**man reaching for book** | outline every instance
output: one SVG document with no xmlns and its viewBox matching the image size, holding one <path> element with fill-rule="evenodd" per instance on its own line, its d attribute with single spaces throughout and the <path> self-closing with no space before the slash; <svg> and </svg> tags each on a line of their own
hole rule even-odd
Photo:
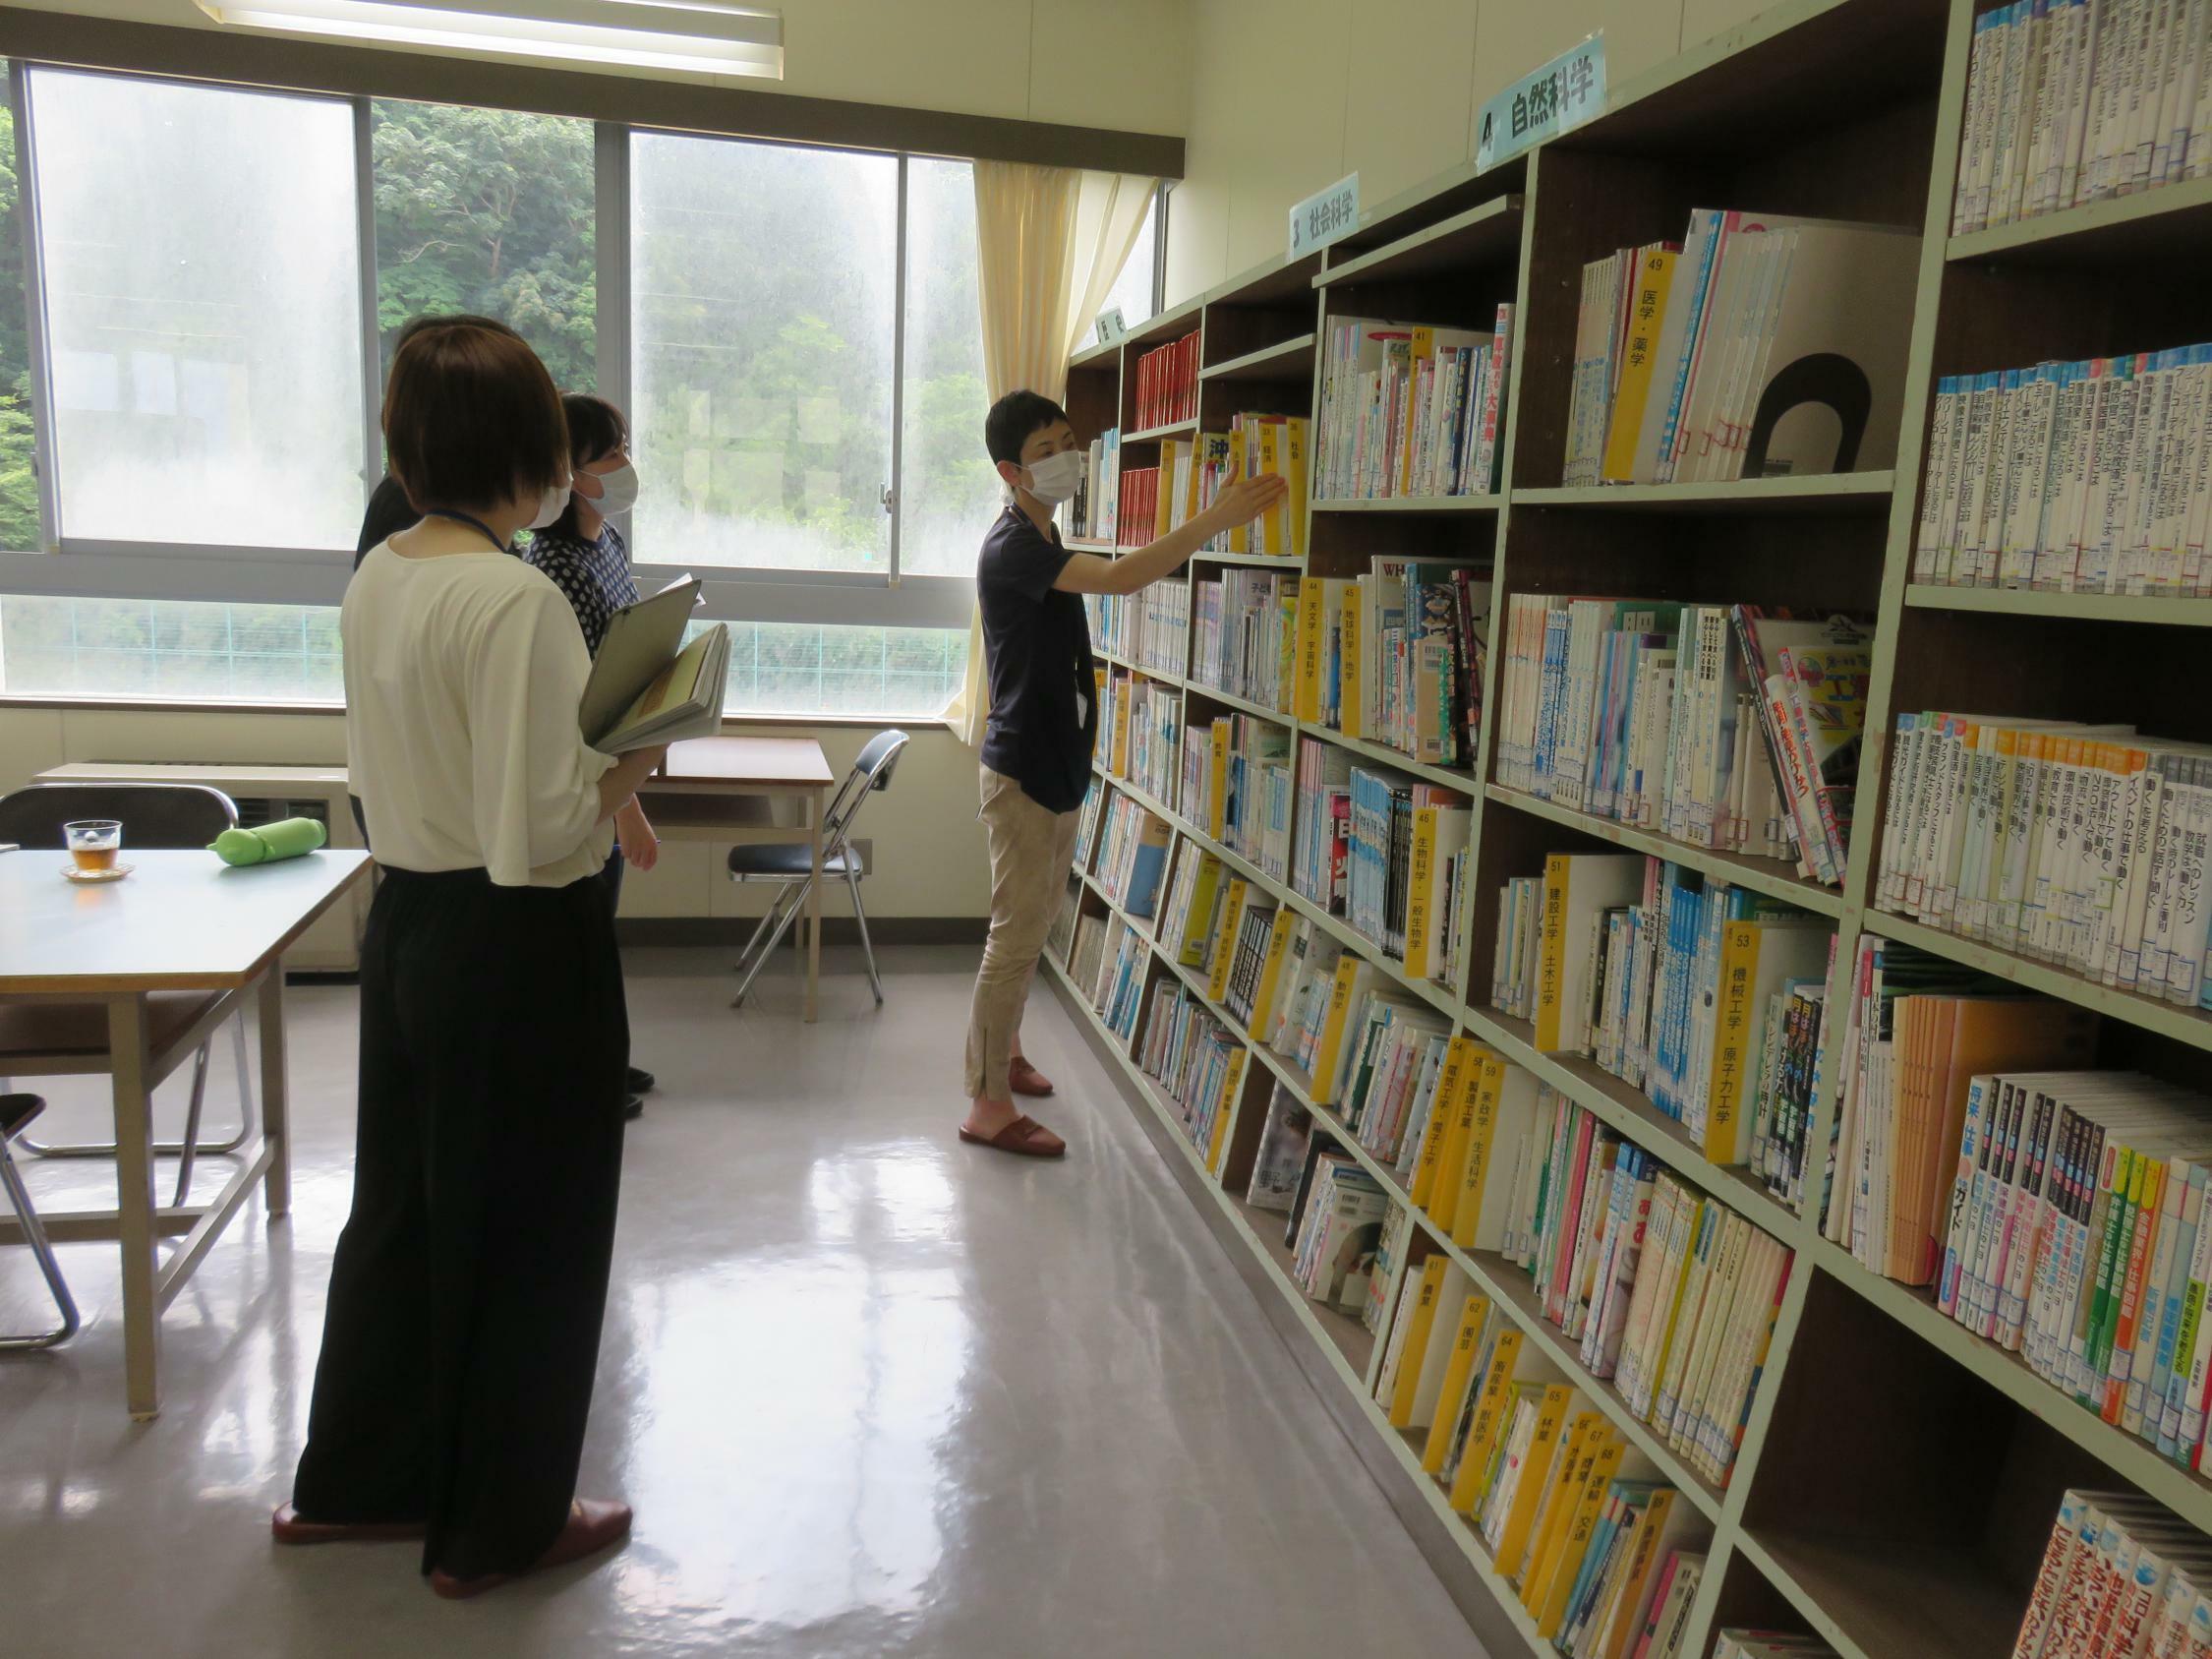
<svg viewBox="0 0 2212 1659">
<path fill-rule="evenodd" d="M 999 398 L 985 418 L 986 450 L 1014 498 L 985 536 L 976 569 L 991 708 L 981 757 L 981 816 L 988 843 L 992 882 L 990 929 L 973 996 L 963 1074 L 970 1106 L 960 1140 L 1034 1158 L 1062 1156 L 1066 1142 L 1014 1107 L 1013 1094 L 1048 1095 L 1052 1087 L 1019 1055 L 1019 1033 L 1023 1005 L 1054 911 L 1065 891 L 1097 731 L 1094 663 L 1081 594 L 1129 595 L 1174 573 L 1207 541 L 1283 504 L 1288 489 L 1281 477 L 1229 478 L 1211 504 L 1148 546 L 1114 560 L 1066 549 L 1053 523 L 1053 511 L 1076 492 L 1086 460 L 1063 409 L 1043 395 L 1022 389 Z"/>
</svg>

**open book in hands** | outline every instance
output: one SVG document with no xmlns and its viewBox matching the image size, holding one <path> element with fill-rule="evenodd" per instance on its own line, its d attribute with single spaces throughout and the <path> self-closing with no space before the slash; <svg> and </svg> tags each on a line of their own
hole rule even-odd
<svg viewBox="0 0 2212 1659">
<path fill-rule="evenodd" d="M 686 645 L 682 635 L 700 600 L 701 581 L 686 575 L 651 596 L 612 613 L 580 704 L 580 725 L 585 740 L 602 752 L 613 755 L 719 732 L 729 649 L 727 627 L 711 623 Z"/>
</svg>

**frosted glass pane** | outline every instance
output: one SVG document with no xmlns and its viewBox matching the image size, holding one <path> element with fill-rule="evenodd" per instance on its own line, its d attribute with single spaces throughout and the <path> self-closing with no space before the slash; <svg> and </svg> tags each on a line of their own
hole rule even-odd
<svg viewBox="0 0 2212 1659">
<path fill-rule="evenodd" d="M 1136 240 L 1127 261 L 1104 304 L 1099 308 L 1101 313 L 1119 307 L 1129 327 L 1134 328 L 1153 315 L 1152 303 L 1157 206 L 1156 201 L 1147 210 Z M 1085 335 L 1078 343 L 1078 349 L 1095 342 L 1095 329 L 1086 329 Z"/>
<path fill-rule="evenodd" d="M 639 560 L 660 563 L 843 570 L 887 569 L 890 532 L 879 493 L 890 480 L 898 166 L 894 159 L 730 141 L 638 134 L 631 139 L 633 372 L 632 447 L 643 482 L 632 551 Z"/>
<path fill-rule="evenodd" d="M 344 103 L 35 69 L 30 80 L 62 534 L 77 538 L 343 549 L 353 546 L 364 507 L 361 320 L 352 113 Z"/>
<path fill-rule="evenodd" d="M 901 563 L 911 573 L 972 576 L 982 537 L 1000 509 L 1004 493 L 983 446 L 983 422 L 987 407 L 977 291 L 975 221 L 971 164 L 918 157 L 909 163 L 905 372 L 902 463 Z"/>
</svg>

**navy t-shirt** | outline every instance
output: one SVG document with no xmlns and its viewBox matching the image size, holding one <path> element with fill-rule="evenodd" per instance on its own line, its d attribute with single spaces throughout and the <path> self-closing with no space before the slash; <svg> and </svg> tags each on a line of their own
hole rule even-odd
<svg viewBox="0 0 2212 1659">
<path fill-rule="evenodd" d="M 1019 504 L 1009 504 L 984 538 L 977 568 L 977 595 L 987 658 L 990 712 L 981 757 L 985 766 L 1016 781 L 1034 801 L 1057 813 L 1077 810 L 1086 792 L 1097 726 L 1096 690 L 1087 616 L 1080 596 L 1052 587 L 1072 555 L 1054 534 L 1042 533 Z"/>
</svg>

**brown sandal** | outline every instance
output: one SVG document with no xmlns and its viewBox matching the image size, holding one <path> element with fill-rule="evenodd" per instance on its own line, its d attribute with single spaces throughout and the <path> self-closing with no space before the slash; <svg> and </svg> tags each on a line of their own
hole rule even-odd
<svg viewBox="0 0 2212 1659">
<path fill-rule="evenodd" d="M 1025 1115 L 1020 1115 L 992 1137 L 980 1136 L 963 1126 L 959 1130 L 960 1139 L 965 1143 L 983 1146 L 1017 1155 L 1037 1158 L 1056 1158 L 1065 1155 L 1066 1144 L 1055 1134 Z"/>
<path fill-rule="evenodd" d="M 1047 1097 L 1055 1094 L 1054 1085 L 1023 1056 L 1018 1056 L 1010 1063 L 1009 1082 L 1012 1093 L 1032 1097 Z"/>
<path fill-rule="evenodd" d="M 575 1499 L 561 1532 L 536 1563 L 516 1573 L 494 1572 L 460 1579 L 440 1570 L 430 1574 L 432 1588 L 440 1598 L 456 1600 L 473 1598 L 525 1574 L 581 1561 L 626 1539 L 633 1521 L 630 1507 L 618 1501 Z"/>
<path fill-rule="evenodd" d="M 427 1522 L 418 1521 L 352 1523 L 318 1522 L 301 1518 L 294 1505 L 287 1503 L 273 1511 L 271 1517 L 271 1533 L 275 1542 L 286 1545 L 307 1545 L 337 1542 L 382 1542 L 420 1540 L 427 1534 Z"/>
</svg>

